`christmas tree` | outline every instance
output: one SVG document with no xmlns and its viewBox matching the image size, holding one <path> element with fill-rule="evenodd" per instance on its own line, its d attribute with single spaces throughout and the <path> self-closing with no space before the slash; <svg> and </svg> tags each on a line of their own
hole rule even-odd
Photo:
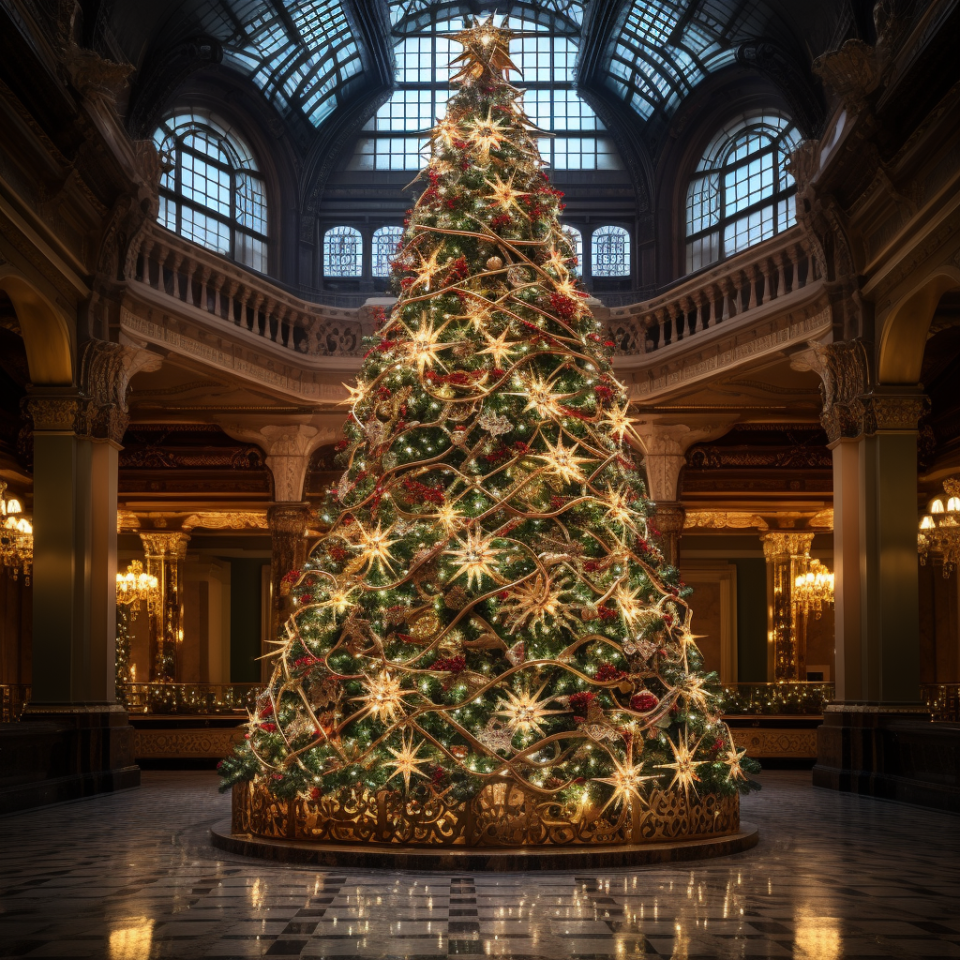
<svg viewBox="0 0 960 960">
<path fill-rule="evenodd" d="M 456 35 L 463 47 L 446 115 L 431 132 L 425 189 L 410 215 L 393 267 L 398 301 L 375 335 L 349 399 L 351 411 L 338 447 L 346 470 L 321 513 L 326 532 L 304 569 L 289 575 L 295 611 L 286 626 L 272 678 L 260 697 L 243 745 L 220 766 L 224 789 L 247 780 L 261 797 L 295 801 L 315 819 L 315 835 L 451 841 L 449 826 L 465 810 L 512 810 L 527 826 L 511 835 L 519 842 L 636 839 L 655 795 L 660 806 L 728 801 L 752 785 L 746 774 L 757 768 L 735 746 L 720 716 L 716 677 L 704 674 L 679 573 L 664 563 L 634 453 L 626 392 L 611 370 L 610 347 L 576 280 L 574 252 L 558 221 L 562 196 L 548 181 L 520 91 L 510 83 L 509 31 L 490 18 Z M 381 811 L 379 833 L 355 828 Z M 401 828 L 417 818 L 434 832 Z"/>
</svg>

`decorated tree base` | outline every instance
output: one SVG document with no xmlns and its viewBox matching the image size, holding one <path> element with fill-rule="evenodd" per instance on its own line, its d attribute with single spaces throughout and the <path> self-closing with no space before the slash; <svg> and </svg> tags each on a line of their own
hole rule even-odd
<svg viewBox="0 0 960 960">
<path fill-rule="evenodd" d="M 740 831 L 739 795 L 704 796 L 652 789 L 643 800 L 629 799 L 615 810 L 586 804 L 563 804 L 525 790 L 514 782 L 491 782 L 473 799 L 459 802 L 432 790 L 422 799 L 404 798 L 395 791 L 358 789 L 323 797 L 319 801 L 275 798 L 263 785 L 252 782 L 234 786 L 232 832 L 236 835 L 325 843 L 424 846 L 504 847 L 643 844 L 699 840 L 736 834 Z"/>
</svg>

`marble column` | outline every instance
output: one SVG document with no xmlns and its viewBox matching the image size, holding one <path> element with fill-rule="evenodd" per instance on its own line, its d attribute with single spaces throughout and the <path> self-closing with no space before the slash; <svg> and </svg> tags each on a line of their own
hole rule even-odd
<svg viewBox="0 0 960 960">
<path fill-rule="evenodd" d="M 806 569 L 814 533 L 803 531 L 772 531 L 761 534 L 767 570 L 768 680 L 779 681 L 806 681 L 806 657 L 802 642 L 804 638 L 798 630 L 793 605 L 793 593 L 796 577 Z"/>
<path fill-rule="evenodd" d="M 927 403 L 918 384 L 877 385 L 875 374 L 875 345 L 859 339 L 814 346 L 811 366 L 821 375 L 824 404 L 821 419 L 833 452 L 836 622 L 836 700 L 827 706 L 823 724 L 818 731 L 818 756 L 812 780 L 818 786 L 891 797 L 900 796 L 901 784 L 886 771 L 899 763 L 895 746 L 898 737 L 913 724 L 926 728 L 930 713 L 920 701 L 920 667 L 917 529 L 917 425 Z"/>
</svg>

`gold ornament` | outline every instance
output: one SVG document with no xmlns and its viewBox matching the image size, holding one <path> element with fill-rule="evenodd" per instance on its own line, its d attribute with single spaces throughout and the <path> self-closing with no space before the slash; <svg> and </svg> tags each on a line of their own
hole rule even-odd
<svg viewBox="0 0 960 960">
<path fill-rule="evenodd" d="M 435 613 L 431 611 L 423 614 L 413 621 L 411 628 L 411 632 L 413 636 L 420 640 L 427 641 L 433 638 L 442 628 L 442 624 L 439 618 Z"/>
<path fill-rule="evenodd" d="M 469 600 L 469 596 L 466 590 L 460 585 L 455 585 L 448 590 L 444 596 L 445 605 L 452 610 L 462 610 Z"/>
</svg>

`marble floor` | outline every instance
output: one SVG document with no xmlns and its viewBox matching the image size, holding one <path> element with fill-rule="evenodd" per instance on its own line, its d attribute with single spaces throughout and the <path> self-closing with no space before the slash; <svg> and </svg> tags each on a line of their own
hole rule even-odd
<svg viewBox="0 0 960 960">
<path fill-rule="evenodd" d="M 762 774 L 763 791 L 744 800 L 743 818 L 761 826 L 761 845 L 745 853 L 705 863 L 595 872 L 455 876 L 285 867 L 216 852 L 206 841 L 208 825 L 229 815 L 229 798 L 216 794 L 213 772 L 146 772 L 140 789 L 0 819 L 0 957 L 91 957 L 124 960 L 159 957 L 416 957 L 685 958 L 789 957 L 816 960 L 856 957 L 921 958 L 960 957 L 960 817 L 815 789 L 808 773 L 773 771 Z"/>
</svg>

